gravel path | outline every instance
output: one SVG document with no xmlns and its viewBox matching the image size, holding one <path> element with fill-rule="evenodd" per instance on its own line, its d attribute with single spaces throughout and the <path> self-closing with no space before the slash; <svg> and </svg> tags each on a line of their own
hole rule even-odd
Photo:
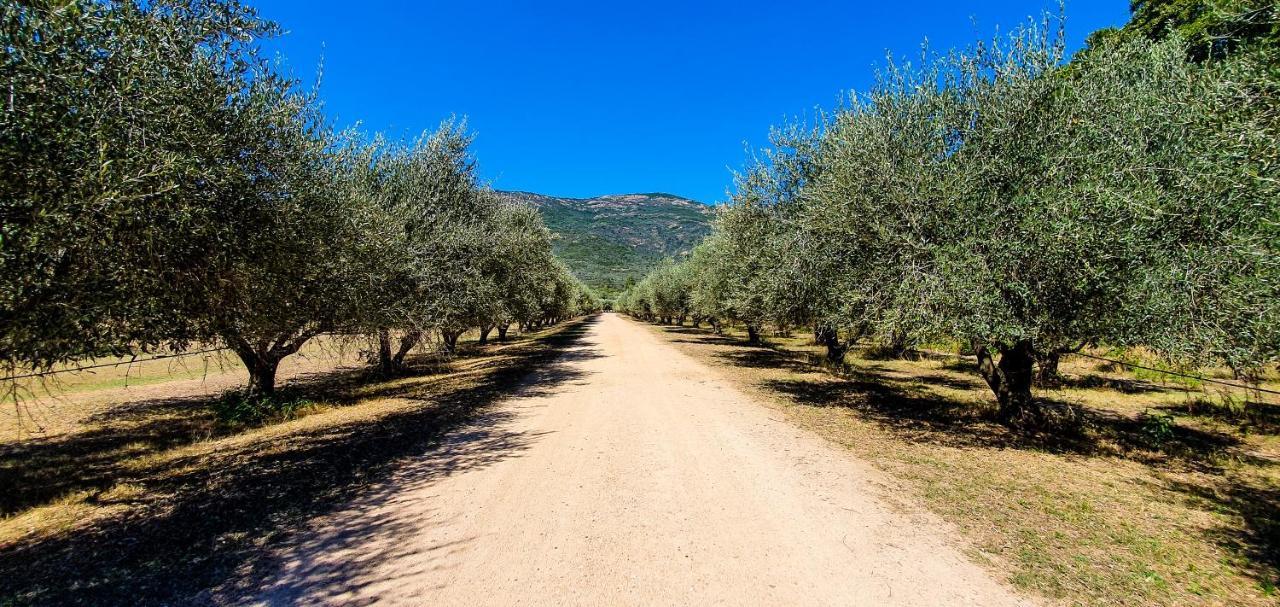
<svg viewBox="0 0 1280 607">
<path fill-rule="evenodd" d="M 452 433 L 436 450 L 407 462 L 388 482 L 369 489 L 361 500 L 318 520 L 278 550 L 278 570 L 254 600 L 259 604 L 557 605 L 1027 605 L 960 554 L 944 524 L 914 508 L 889 506 L 882 475 L 841 450 L 776 418 L 778 413 L 754 402 L 710 368 L 681 353 L 646 328 L 620 316 L 605 314 L 554 364 L 532 376 L 476 422 Z"/>
</svg>

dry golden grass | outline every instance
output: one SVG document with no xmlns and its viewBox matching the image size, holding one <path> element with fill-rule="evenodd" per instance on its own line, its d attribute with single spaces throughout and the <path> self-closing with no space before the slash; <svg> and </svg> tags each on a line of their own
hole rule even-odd
<svg viewBox="0 0 1280 607">
<path fill-rule="evenodd" d="M 230 364 L 196 378 L 181 372 L 164 381 L 153 377 L 167 368 L 152 368 L 126 390 L 109 378 L 82 381 L 47 407 L 56 407 L 42 433 L 19 432 L 16 418 L 0 431 L 0 570 L 0 604 L 153 604 L 191 601 L 195 592 L 252 584 L 262 567 L 260 548 L 306 518 L 343 501 L 386 476 L 399 460 L 428 450 L 442 431 L 467 419 L 504 394 L 529 371 L 552 364 L 560 347 L 581 335 L 582 322 L 574 322 L 504 344 L 464 348 L 462 355 L 445 362 L 422 356 L 403 377 L 384 381 L 369 377 L 353 351 L 319 343 L 307 358 L 294 359 L 282 375 L 292 378 L 284 394 L 305 404 L 290 415 L 250 425 L 221 422 L 210 409 L 221 391 L 242 385 L 241 370 Z M 460 468 L 480 462 L 457 461 L 449 464 Z"/>
<path fill-rule="evenodd" d="M 1225 396 L 1193 385 L 1163 384 L 1078 358 L 1063 361 L 1064 386 L 1039 393 L 1046 399 L 1079 407 L 1083 420 L 1041 433 L 1013 432 L 989 420 L 993 405 L 988 390 L 964 358 L 932 355 L 915 360 L 866 360 L 852 354 L 839 373 L 816 365 L 821 350 L 803 337 L 772 337 L 767 348 L 747 347 L 738 331 L 721 338 L 690 328 L 654 327 L 689 352 L 710 361 L 778 407 L 794 422 L 842 445 L 899 479 L 906 493 L 956 525 L 972 555 L 1019 588 L 1061 603 L 1077 605 L 1275 605 L 1280 602 L 1280 446 L 1275 405 L 1254 406 L 1231 414 L 1213 405 Z"/>
</svg>

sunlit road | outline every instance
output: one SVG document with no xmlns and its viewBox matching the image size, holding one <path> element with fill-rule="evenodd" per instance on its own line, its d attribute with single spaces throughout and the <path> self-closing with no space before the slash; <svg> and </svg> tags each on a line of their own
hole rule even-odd
<svg viewBox="0 0 1280 607">
<path fill-rule="evenodd" d="M 407 463 L 389 482 L 370 488 L 362 499 L 317 521 L 279 551 L 279 571 L 256 599 L 260 604 L 551 605 L 1004 605 L 1025 604 L 954 548 L 946 527 L 930 517 L 887 507 L 875 472 L 839 449 L 778 419 L 779 414 L 755 403 L 709 367 L 686 356 L 649 329 L 619 316 L 606 313 L 554 364 L 512 388 L 512 395 L 474 423 L 452 433 L 441 447 Z"/>
</svg>

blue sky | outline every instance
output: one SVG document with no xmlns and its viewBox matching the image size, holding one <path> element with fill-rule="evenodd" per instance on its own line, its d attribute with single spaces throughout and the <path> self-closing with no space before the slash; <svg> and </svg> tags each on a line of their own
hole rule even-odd
<svg viewBox="0 0 1280 607">
<path fill-rule="evenodd" d="M 267 44 L 302 81 L 313 82 L 323 62 L 322 98 L 339 127 L 359 123 L 366 130 L 408 137 L 433 128 L 450 115 L 465 116 L 477 137 L 474 149 L 484 176 L 494 187 L 577 197 L 629 192 L 670 192 L 710 203 L 724 199 L 733 169 L 745 162 L 745 145 L 763 146 L 770 125 L 835 105 L 842 92 L 864 88 L 886 55 L 915 57 L 925 39 L 936 50 L 964 46 L 1021 24 L 1046 10 L 1057 12 L 1057 2 L 876 2 L 861 6 L 853 2 L 462 2 L 251 0 L 263 16 L 281 23 L 287 34 Z M 1073 0 L 1066 7 L 1068 40 L 1074 50 L 1095 29 L 1126 22 L 1128 1 Z"/>
</svg>

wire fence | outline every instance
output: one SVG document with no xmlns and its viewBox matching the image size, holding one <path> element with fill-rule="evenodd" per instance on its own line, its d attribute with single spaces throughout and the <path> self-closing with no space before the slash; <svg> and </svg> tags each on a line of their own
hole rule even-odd
<svg viewBox="0 0 1280 607">
<path fill-rule="evenodd" d="M 231 347 L 223 347 L 211 348 L 188 352 L 182 352 L 158 355 L 144 358 L 131 357 L 130 359 L 113 362 L 41 371 L 34 371 L 0 377 L 1 382 L 63 374 L 80 372 L 88 370 L 138 364 L 159 360 L 184 358 L 194 356 L 219 352 L 231 351 Z M 335 331 L 318 334 L 317 337 L 361 337 L 367 334 L 349 331 Z"/>
<path fill-rule="evenodd" d="M 11 375 L 0 378 L 0 382 L 69 373 L 81 372 L 87 370 L 145 363 L 158 360 L 181 358 L 231 350 L 225 347 L 220 347 L 188 352 L 158 355 L 140 359 L 135 356 L 128 360 L 60 369 Z"/>
<path fill-rule="evenodd" d="M 1068 352 L 1063 355 L 1076 356 L 1109 363 L 1133 369 L 1139 369 L 1182 378 L 1234 388 L 1247 392 L 1262 394 L 1280 395 L 1280 391 L 1264 388 L 1259 385 L 1244 384 L 1213 378 L 1170 370 L 1146 366 L 1126 361 L 1092 355 L 1079 352 Z M 921 349 L 915 351 L 963 359 L 967 359 L 969 356 L 951 352 Z M 1280 403 L 1271 403 L 1261 402 L 1258 404 L 1264 404 L 1280 406 Z"/>
<path fill-rule="evenodd" d="M 1187 379 L 1229 387 L 1248 392 L 1261 394 L 1280 395 L 1280 390 L 1268 389 L 1256 384 L 1244 384 L 1198 375 L 1176 371 L 1146 366 L 1126 361 L 1077 352 L 1067 352 L 1063 355 L 1081 357 L 1114 364 L 1133 369 L 1139 369 Z M 913 351 L 962 359 L 972 358 L 972 355 L 965 355 L 954 352 L 917 348 Z M 1280 403 L 1263 403 L 1264 404 L 1280 406 Z"/>
<path fill-rule="evenodd" d="M 1207 383 L 1222 385 L 1244 390 L 1276 395 L 1280 395 L 1280 391 L 1268 389 L 1257 385 L 1240 384 L 1223 380 L 1168 370 L 1149 367 L 1125 361 L 1118 360 L 1077 352 L 1067 354 L 1111 363 L 1131 368 L 1151 371 L 1173 376 L 1185 378 Z"/>
<path fill-rule="evenodd" d="M 219 352 L 230 351 L 228 347 L 218 347 L 189 352 L 158 355 L 140 359 L 135 356 L 127 360 L 68 368 L 18 374 L 0 377 L 0 382 L 68 373 L 82 372 L 88 370 L 144 363 L 158 360 L 175 359 Z M 1146 366 L 1131 362 L 1077 352 L 1069 352 L 1064 354 L 1115 364 L 1133 369 L 1140 369 L 1172 376 L 1249 391 L 1274 395 L 1280 395 L 1280 390 L 1265 389 L 1259 385 L 1242 384 L 1204 376 Z M 963 359 L 963 355 L 933 350 L 920 350 L 936 354 L 952 355 Z M 347 333 L 334 333 L 330 335 L 350 335 Z"/>
</svg>

